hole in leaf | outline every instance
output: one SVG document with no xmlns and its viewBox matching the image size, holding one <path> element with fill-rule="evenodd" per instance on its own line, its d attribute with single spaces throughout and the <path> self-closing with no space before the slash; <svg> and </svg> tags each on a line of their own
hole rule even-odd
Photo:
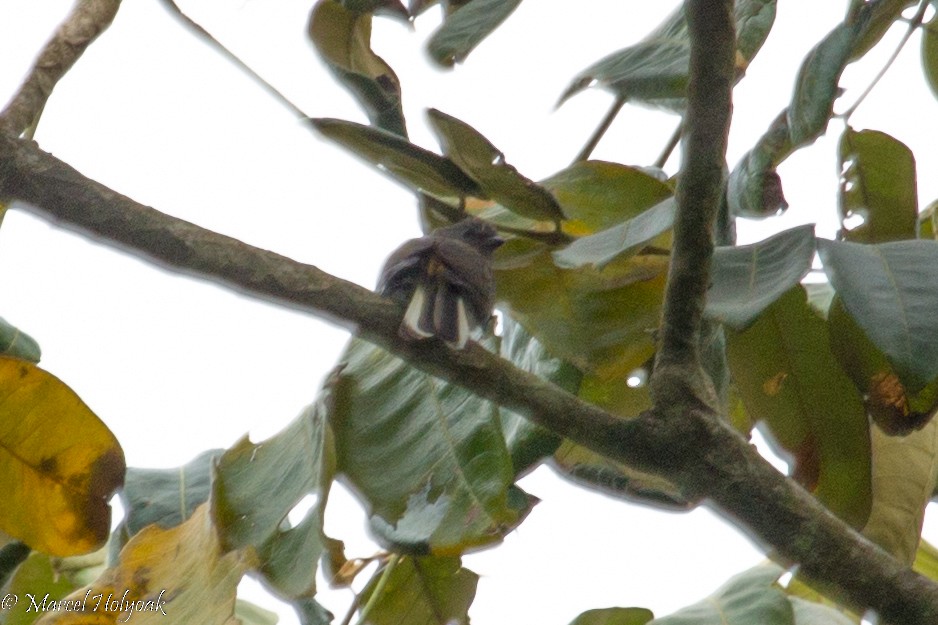
<svg viewBox="0 0 938 625">
<path fill-rule="evenodd" d="M 285 530 L 295 527 L 301 523 L 311 511 L 317 506 L 319 498 L 318 494 L 311 493 L 307 495 L 296 504 L 290 511 L 282 523 L 280 529 Z"/>
</svg>

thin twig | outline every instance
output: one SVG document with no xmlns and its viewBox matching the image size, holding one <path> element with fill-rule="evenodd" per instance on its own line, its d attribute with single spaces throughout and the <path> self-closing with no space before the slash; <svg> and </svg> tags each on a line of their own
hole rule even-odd
<svg viewBox="0 0 938 625">
<path fill-rule="evenodd" d="M 573 161 L 574 164 L 588 159 L 618 114 L 625 103 L 625 98 L 617 95 L 610 109 L 590 138 L 586 144 L 577 155 Z"/>
<path fill-rule="evenodd" d="M 902 50 L 917 28 L 921 25 L 931 0 L 921 0 L 918 10 L 913 17 L 909 20 L 907 29 L 903 36 L 890 57 L 881 69 L 851 107 L 839 116 L 846 122 L 847 121 L 885 75 L 897 59 Z"/>
<path fill-rule="evenodd" d="M 675 130 L 656 161 L 655 161 L 653 166 L 659 169 L 663 169 L 674 150 L 680 141 L 683 129 L 683 118 Z"/>
<path fill-rule="evenodd" d="M 244 72 L 254 81 L 283 105 L 300 118 L 310 118 L 305 112 L 240 58 L 219 41 L 203 27 L 183 12 L 174 0 L 161 0 L 169 12 L 191 29 L 229 61 Z"/>
<path fill-rule="evenodd" d="M 19 137 L 30 129 L 35 130 L 35 126 L 56 84 L 67 73 L 88 47 L 111 23 L 120 5 L 120 0 L 86 0 L 75 2 L 72 11 L 60 25 L 41 51 L 20 88 L 0 114 L 0 129 Z"/>
</svg>

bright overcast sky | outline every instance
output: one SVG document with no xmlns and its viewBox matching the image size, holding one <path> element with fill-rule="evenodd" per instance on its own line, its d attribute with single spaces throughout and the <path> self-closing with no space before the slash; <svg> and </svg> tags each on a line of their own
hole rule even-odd
<svg viewBox="0 0 938 625">
<path fill-rule="evenodd" d="M 35 135 L 40 145 L 85 174 L 143 203 L 371 287 L 383 259 L 398 243 L 418 232 L 412 195 L 314 134 L 304 124 L 151 1 L 123 2 L 115 23 L 56 88 Z M 227 447 L 248 431 L 256 441 L 278 431 L 314 399 L 320 381 L 335 363 L 347 335 L 327 322 L 274 307 L 164 271 L 14 210 L 7 215 L 0 236 L 0 316 L 32 335 L 43 348 L 42 366 L 70 384 L 117 435 L 132 466 L 179 466 L 206 448 Z M 761 557 L 745 538 L 704 509 L 676 516 L 616 501 L 569 485 L 544 468 L 521 481 L 524 488 L 544 500 L 503 546 L 465 558 L 465 565 L 483 575 L 471 614 L 476 623 L 566 623 L 585 609 L 616 606 L 647 606 L 660 616 L 700 598 Z M 430 149 L 437 147 L 423 120 L 423 110 L 432 106 L 471 123 L 505 152 L 507 160 L 533 179 L 543 178 L 569 164 L 611 102 L 609 93 L 587 91 L 554 111 L 557 98 L 577 72 L 604 55 L 637 40 L 677 6 L 677 2 L 533 0 L 525 3 L 454 72 L 439 72 L 426 60 L 422 46 L 439 18 L 435 9 L 417 21 L 416 30 L 384 18 L 376 21 L 374 47 L 400 75 L 412 139 Z M 355 103 L 325 71 L 304 35 L 311 0 L 191 0 L 180 5 L 311 116 L 365 120 Z M 842 18 L 846 2 L 781 1 L 775 30 L 737 91 L 730 163 L 734 163 L 787 103 L 798 65 L 808 49 Z M 819 222 L 818 234 L 833 236 L 836 180 L 834 149 L 842 124 L 833 122 L 828 137 L 795 155 L 780 169 L 791 211 L 772 223 L 740 224 L 741 237 L 749 241 L 800 223 Z M 936 104 L 921 78 L 915 37 L 897 64 L 851 122 L 892 133 L 920 154 L 935 140 L 920 129 L 934 120 Z M 2 0 L 0 22 L 5 25 L 0 87 L 4 99 L 13 92 L 35 54 L 72 3 L 61 0 Z M 593 156 L 642 166 L 654 161 L 678 120 L 669 114 L 626 107 Z M 364 520 L 342 492 L 333 492 L 335 506 L 345 511 L 329 516 L 329 532 L 348 541 L 349 555 L 368 556 L 376 549 L 362 539 Z M 862 67 L 847 70 L 848 104 L 883 62 L 902 32 L 898 27 Z M 937 163 L 919 163 L 922 205 L 938 196 Z M 322 599 L 340 618 L 348 602 L 347 594 L 324 591 Z"/>
</svg>

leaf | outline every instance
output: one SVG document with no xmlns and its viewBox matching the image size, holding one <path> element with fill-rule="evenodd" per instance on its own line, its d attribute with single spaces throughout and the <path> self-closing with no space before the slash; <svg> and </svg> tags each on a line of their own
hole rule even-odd
<svg viewBox="0 0 938 625">
<path fill-rule="evenodd" d="M 870 15 L 864 33 L 855 41 L 850 58 L 850 62 L 860 59 L 873 47 L 877 44 L 892 25 L 902 18 L 902 12 L 906 8 L 916 4 L 916 0 L 879 0 L 869 3 Z M 848 17 L 851 11 L 856 10 L 857 2 L 853 2 L 848 8 Z"/>
<path fill-rule="evenodd" d="M 167 622 L 212 625 L 233 625 L 237 584 L 252 562 L 249 555 L 241 551 L 224 552 L 206 506 L 201 506 L 184 524 L 168 529 L 149 526 L 133 537 L 121 552 L 119 562 L 86 588 L 77 591 L 69 597 L 85 601 L 83 610 L 68 612 L 48 612 L 38 621 L 38 625 L 86 625 L 90 624 L 113 625 L 131 620 L 138 625 L 154 625 Z M 134 609 L 128 609 L 133 601 Z"/>
<path fill-rule="evenodd" d="M 832 349 L 841 366 L 861 393 L 868 413 L 874 422 L 888 435 L 906 435 L 924 426 L 932 417 L 938 401 L 938 381 L 933 382 L 917 393 L 911 394 L 898 378 L 887 358 L 870 340 L 844 308 L 842 300 L 838 297 L 834 299 L 829 309 L 828 320 Z"/>
<path fill-rule="evenodd" d="M 541 343 L 527 332 L 522 326 L 509 316 L 502 318 L 502 339 L 500 349 L 501 355 L 517 366 L 552 382 L 565 390 L 576 393 L 582 374 L 568 362 L 552 356 Z M 527 472 L 543 459 L 553 454 L 561 442 L 560 437 L 505 408 L 500 408 L 500 423 L 511 458 L 516 477 Z"/>
<path fill-rule="evenodd" d="M 938 16 L 934 16 L 922 27 L 922 46 L 921 50 L 923 71 L 928 84 L 935 96 L 938 97 Z"/>
<path fill-rule="evenodd" d="M 321 394 L 317 403 L 309 407 L 283 431 L 263 442 L 253 443 L 245 437 L 217 460 L 216 476 L 213 485 L 212 512 L 223 545 L 229 550 L 255 547 L 261 555 L 261 569 L 266 581 L 287 597 L 312 596 L 315 590 L 316 565 L 324 550 L 322 530 L 324 509 L 334 471 L 334 452 L 325 414 L 331 409 L 332 396 L 328 387 Z M 292 528 L 286 524 L 287 515 L 309 494 L 314 495 L 316 503 L 301 523 Z M 256 505 L 263 499 L 264 506 Z"/>
<path fill-rule="evenodd" d="M 662 255 L 643 255 L 614 261 L 600 271 L 587 267 L 563 270 L 554 263 L 550 247 L 530 240 L 512 239 L 495 252 L 498 300 L 507 306 L 513 316 L 552 353 L 568 361 L 585 372 L 592 372 L 604 379 L 610 379 L 627 374 L 644 363 L 654 353 L 652 330 L 657 327 L 669 259 Z"/>
<path fill-rule="evenodd" d="M 798 625 L 856 625 L 860 621 L 855 621 L 836 608 L 823 604 L 796 597 L 788 597 L 794 612 L 794 622 Z"/>
<path fill-rule="evenodd" d="M 775 119 L 753 149 L 746 153 L 731 173 L 728 183 L 727 198 L 732 215 L 759 218 L 775 215 L 787 208 L 780 179 L 776 171 L 777 166 L 796 150 L 815 141 L 825 131 L 833 110 L 834 102 L 840 94 L 839 81 L 844 68 L 862 52 L 875 44 L 884 33 L 883 22 L 895 9 L 895 0 L 879 0 L 875 2 L 855 2 L 843 23 L 836 26 L 805 58 L 800 68 L 791 102 Z"/>
<path fill-rule="evenodd" d="M 428 116 L 432 127 L 439 138 L 445 155 L 478 184 L 484 195 L 492 199 L 511 211 L 532 219 L 558 222 L 565 218 L 560 206 L 550 193 L 520 173 L 505 161 L 504 155 L 482 135 L 468 124 L 434 109 L 429 109 Z"/>
<path fill-rule="evenodd" d="M 920 537 L 926 506 L 930 500 L 938 480 L 938 422 L 932 420 L 923 428 L 904 437 L 887 436 L 877 427 L 871 428 L 873 464 L 872 469 L 873 502 L 869 519 L 863 529 L 863 535 L 875 542 L 901 561 L 910 564 L 914 561 Z"/>
<path fill-rule="evenodd" d="M 565 248 L 552 253 L 558 267 L 567 268 L 575 268 L 588 265 L 601 269 L 614 260 L 634 254 L 656 237 L 672 228 L 677 204 L 673 197 L 669 197 L 635 217 L 598 233 L 579 238 Z"/>
<path fill-rule="evenodd" d="M 311 598 L 301 599 L 296 600 L 293 604 L 299 616 L 300 621 L 300 625 L 330 625 L 334 619 L 333 615 L 314 599 Z"/>
<path fill-rule="evenodd" d="M 604 161 L 593 160 L 578 162 L 540 182 L 556 198 L 568 219 L 563 225 L 566 232 L 578 236 L 594 234 L 638 216 L 673 194 L 672 187 L 642 169 Z"/>
<path fill-rule="evenodd" d="M 613 608 L 595 609 L 583 612 L 572 621 L 569 625 L 644 625 L 654 618 L 653 613 L 645 608 L 624 608 L 617 607 Z"/>
<path fill-rule="evenodd" d="M 586 87 L 599 86 L 610 89 L 620 97 L 633 102 L 640 102 L 679 111 L 684 107 L 689 61 L 689 39 L 686 22 L 682 9 L 678 9 L 639 43 L 610 54 L 578 74 L 560 98 L 561 103 Z M 740 0 L 736 5 L 738 63 L 743 70 L 754 57 L 766 39 L 775 19 L 775 0 Z"/>
<path fill-rule="evenodd" d="M 705 315 L 738 330 L 744 329 L 766 308 L 799 282 L 810 270 L 816 248 L 813 225 L 805 225 L 782 232 L 758 243 L 743 246 L 717 247 L 714 252 L 711 274 L 711 286 L 707 295 Z"/>
<path fill-rule="evenodd" d="M 486 199 L 477 184 L 448 159 L 423 149 L 392 133 L 356 123 L 334 119 L 314 119 L 310 122 L 321 133 L 410 188 L 426 193 L 440 200 L 454 202 L 468 196 Z"/>
<path fill-rule="evenodd" d="M 441 554 L 459 553 L 470 547 L 498 541 L 524 518 L 530 503 L 514 500 L 512 460 L 502 438 L 497 406 L 465 390 L 411 367 L 405 362 L 360 339 L 352 339 L 342 359 L 342 369 L 332 387 L 336 400 L 330 417 L 336 440 L 339 471 L 344 474 L 365 504 L 378 537 L 397 550 Z"/>
<path fill-rule="evenodd" d="M 279 620 L 278 614 L 265 609 L 244 600 L 238 599 L 235 605 L 235 615 L 238 620 L 238 625 L 276 625 Z"/>
<path fill-rule="evenodd" d="M 34 363 L 38 363 L 40 359 L 41 353 L 38 343 L 31 337 L 27 334 L 23 333 L 0 317 L 0 354 L 19 358 Z"/>
<path fill-rule="evenodd" d="M 407 135 L 401 100 L 401 89 L 399 79 L 389 65 L 370 48 L 372 11 L 388 2 L 360 1 L 341 4 L 332 0 L 319 0 L 312 10 L 308 26 L 308 35 L 322 58 L 338 79 L 356 97 L 374 126 L 403 137 Z M 406 10 L 401 5 L 399 10 L 406 16 Z"/>
<path fill-rule="evenodd" d="M 196 508 L 208 500 L 211 489 L 211 472 L 213 461 L 224 452 L 220 448 L 204 452 L 182 467 L 171 469 L 150 469 L 128 468 L 124 487 L 121 493 L 121 502 L 125 512 L 124 522 L 130 535 L 135 534 L 148 525 L 157 524 L 164 528 L 175 527 L 189 518 Z"/>
<path fill-rule="evenodd" d="M 123 482 L 125 467 L 123 453 L 115 437 L 70 388 L 52 375 L 25 361 L 5 356 L 0 359 L 0 483 L 6 503 L 0 511 L 0 529 L 38 551 L 58 556 L 74 555 L 94 550 L 107 540 L 110 528 L 110 511 L 108 500 Z"/>
<path fill-rule="evenodd" d="M 839 213 L 842 229 L 846 240 L 862 243 L 875 243 L 916 238 L 918 210 L 915 160 L 911 150 L 902 143 L 882 132 L 867 130 L 858 132 L 847 126 L 841 138 L 838 150 L 838 167 L 841 173 L 839 196 Z M 850 222 L 860 219 L 861 225 L 851 227 Z"/>
<path fill-rule="evenodd" d="M 62 599 L 77 589 L 90 583 L 99 576 L 105 567 L 106 553 L 104 548 L 89 554 L 64 558 L 57 558 L 44 554 L 34 552 L 16 569 L 3 591 L 18 596 L 21 600 L 16 607 L 5 611 L 4 625 L 27 625 L 35 622 L 41 615 L 34 610 L 30 610 L 28 595 L 41 599 L 48 595 L 53 600 Z"/>
<path fill-rule="evenodd" d="M 812 142 L 823 133 L 832 114 L 834 102 L 839 95 L 839 79 L 849 60 L 855 44 L 864 31 L 864 26 L 869 18 L 869 11 L 860 10 L 853 19 L 837 25 L 805 58 L 797 76 L 795 88 L 787 114 L 791 140 L 796 147 Z"/>
<path fill-rule="evenodd" d="M 401 625 L 401 615 L 406 615 L 406 625 L 436 625 L 454 623 L 468 623 L 468 609 L 475 595 L 478 575 L 462 567 L 458 557 L 401 557 L 384 580 L 381 590 L 366 617 L 360 621 L 364 625 Z M 362 594 L 363 606 L 368 604 L 386 570 L 379 570 Z"/>
<path fill-rule="evenodd" d="M 922 538 L 919 543 L 913 566 L 914 570 L 932 580 L 938 580 L 938 550 L 930 543 Z"/>
<path fill-rule="evenodd" d="M 446 17 L 442 26 L 433 34 L 428 43 L 428 50 L 432 58 L 442 66 L 450 67 L 458 62 L 462 62 L 475 47 L 501 24 L 520 4 L 522 0 L 471 0 Z"/>
<path fill-rule="evenodd" d="M 767 564 L 752 568 L 732 578 L 712 595 L 702 601 L 682 609 L 674 614 L 653 620 L 651 625 L 748 625 L 758 623 L 762 625 L 794 625 L 794 618 L 792 606 L 782 590 L 776 586 L 775 582 L 784 571 L 775 564 Z"/>
<path fill-rule="evenodd" d="M 831 352 L 826 323 L 808 307 L 804 289 L 797 285 L 774 303 L 744 332 L 727 332 L 729 366 L 738 392 L 750 417 L 767 425 L 775 442 L 793 458 L 795 478 L 809 489 L 833 512 L 854 526 L 862 526 L 867 519 L 870 503 L 870 457 L 867 418 L 858 392 L 840 368 Z"/>
<path fill-rule="evenodd" d="M 783 212 L 789 207 L 782 190 L 781 180 L 776 171 L 777 165 L 790 155 L 794 150 L 790 137 L 786 110 L 776 117 L 770 127 L 753 148 L 746 153 L 730 174 L 727 185 L 727 201 L 732 215 L 756 219 L 774 216 Z"/>
<path fill-rule="evenodd" d="M 847 309 L 869 338 L 889 359 L 903 383 L 914 393 L 938 375 L 938 320 L 933 312 L 938 309 L 938 284 L 934 277 L 934 267 L 938 266 L 938 242 L 921 240 L 892 242 L 875 245 L 866 245 L 818 239 L 818 249 L 827 275 Z"/>
</svg>

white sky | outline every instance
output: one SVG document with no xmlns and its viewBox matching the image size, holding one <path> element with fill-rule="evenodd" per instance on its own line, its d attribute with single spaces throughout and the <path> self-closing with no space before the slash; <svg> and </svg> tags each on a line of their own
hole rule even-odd
<svg viewBox="0 0 938 625">
<path fill-rule="evenodd" d="M 314 134 L 307 127 L 152 2 L 124 2 L 114 24 L 56 88 L 36 133 L 40 145 L 85 174 L 143 203 L 371 287 L 383 259 L 398 243 L 418 233 L 412 195 Z M 131 466 L 177 467 L 208 447 L 228 447 L 247 431 L 257 441 L 279 430 L 314 399 L 320 380 L 335 363 L 347 335 L 324 321 L 273 307 L 157 269 L 15 210 L 8 213 L 0 233 L 0 315 L 35 337 L 43 348 L 42 366 L 69 383 L 116 434 Z M 541 469 L 521 483 L 543 501 L 503 546 L 464 558 L 467 566 L 483 575 L 471 614 L 476 623 L 566 623 L 586 608 L 617 606 L 647 606 L 660 616 L 700 598 L 761 557 L 745 538 L 706 510 L 676 516 L 616 501 L 571 486 Z M 602 56 L 637 40 L 678 4 L 674 2 L 536 0 L 526 3 L 455 72 L 439 72 L 424 58 L 423 45 L 439 18 L 435 9 L 418 21 L 415 33 L 400 23 L 376 19 L 374 46 L 400 76 L 412 140 L 436 150 L 421 111 L 433 106 L 472 124 L 505 152 L 507 160 L 533 179 L 543 178 L 569 164 L 611 102 L 609 93 L 587 91 L 554 111 L 556 99 L 576 73 Z M 311 1 L 191 0 L 179 4 L 311 116 L 365 120 L 358 108 L 322 67 L 304 34 Z M 729 161 L 734 163 L 787 103 L 796 70 L 806 51 L 842 18 L 846 2 L 781 1 L 775 31 L 737 90 Z M 890 132 L 923 157 L 934 140 L 935 102 L 921 77 L 915 36 L 897 65 L 855 115 L 852 124 Z M 775 230 L 817 220 L 821 236 L 834 235 L 836 177 L 834 151 L 841 124 L 834 121 L 827 137 L 792 157 L 780 170 L 792 209 L 780 220 L 739 225 L 742 240 L 758 239 Z M 0 23 L 5 25 L 0 98 L 12 94 L 35 55 L 72 3 L 62 0 L 2 0 Z M 593 157 L 633 164 L 653 162 L 678 120 L 670 115 L 627 106 Z M 350 555 L 370 555 L 374 549 L 363 537 L 364 518 L 337 488 L 327 530 L 347 542 Z M 901 33 L 901 26 L 858 68 L 850 68 L 844 79 L 848 105 L 882 63 Z M 938 196 L 934 151 L 919 167 L 922 206 Z M 324 590 L 320 599 L 341 619 L 349 596 Z M 280 622 L 297 623 L 288 612 Z"/>
</svg>

